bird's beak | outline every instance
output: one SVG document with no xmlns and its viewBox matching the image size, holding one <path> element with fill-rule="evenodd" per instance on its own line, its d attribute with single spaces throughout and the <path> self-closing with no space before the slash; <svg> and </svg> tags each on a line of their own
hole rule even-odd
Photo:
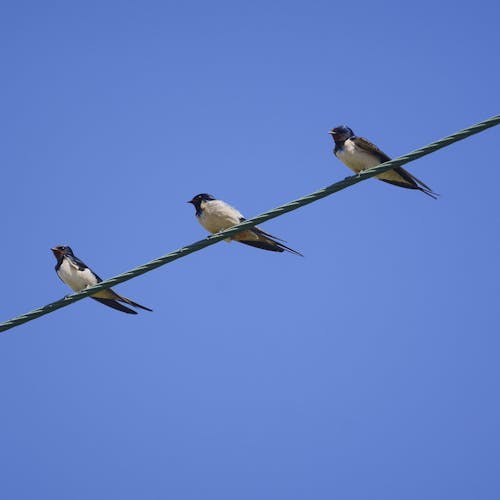
<svg viewBox="0 0 500 500">
<path fill-rule="evenodd" d="M 51 250 L 56 258 L 60 255 L 62 254 L 61 250 L 56 247 L 52 247 L 54 248 L 51 248 Z"/>
<path fill-rule="evenodd" d="M 186 202 L 192 204 L 193 204 L 193 200 L 189 200 L 189 201 Z"/>
<path fill-rule="evenodd" d="M 331 130 L 327 133 L 333 136 L 334 135 L 334 131 L 332 130 Z"/>
</svg>

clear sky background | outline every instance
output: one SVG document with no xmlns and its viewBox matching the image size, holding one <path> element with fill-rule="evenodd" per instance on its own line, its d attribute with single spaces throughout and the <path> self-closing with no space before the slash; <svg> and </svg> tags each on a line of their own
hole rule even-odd
<svg viewBox="0 0 500 500">
<path fill-rule="evenodd" d="M 127 316 L 88 299 L 0 335 L 0 492 L 4 499 L 291 499 L 498 499 L 500 494 L 499 311 L 499 129 L 491 129 L 409 165 L 408 169 L 442 196 L 437 200 L 372 179 L 262 226 L 306 255 L 275 254 L 232 243 L 221 243 L 117 287 L 117 291 L 155 310 Z M 1 321 L 63 297 L 69 290 L 56 276 L 50 247 L 66 243 L 103 278 L 115 275 L 206 236 L 187 200 L 204 191 L 226 200 L 249 217 L 351 175 L 332 153 L 331 127 L 344 123 L 394 157 L 499 113 L 499 2 L 336 2 L 328 1 L 4 2 L 0 18 L 2 62 L 1 135 L 3 242 L 0 249 L 3 284 Z"/>
</svg>

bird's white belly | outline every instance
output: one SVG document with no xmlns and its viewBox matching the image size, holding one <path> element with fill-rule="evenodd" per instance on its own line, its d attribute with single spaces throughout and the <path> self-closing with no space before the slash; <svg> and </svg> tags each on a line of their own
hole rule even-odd
<svg viewBox="0 0 500 500">
<path fill-rule="evenodd" d="M 212 233 L 216 233 L 238 224 L 242 215 L 234 208 L 219 200 L 215 200 L 205 203 L 202 212 L 198 217 L 200 224 L 208 231 Z"/>
<path fill-rule="evenodd" d="M 96 285 L 97 280 L 92 272 L 87 268 L 81 271 L 76 268 L 66 259 L 64 259 L 57 272 L 62 281 L 68 285 L 73 291 L 80 291 L 89 286 Z"/>
<path fill-rule="evenodd" d="M 346 141 L 343 148 L 335 154 L 347 167 L 357 173 L 363 170 L 373 167 L 381 163 L 379 160 L 373 156 L 360 149 L 351 141 Z"/>
</svg>

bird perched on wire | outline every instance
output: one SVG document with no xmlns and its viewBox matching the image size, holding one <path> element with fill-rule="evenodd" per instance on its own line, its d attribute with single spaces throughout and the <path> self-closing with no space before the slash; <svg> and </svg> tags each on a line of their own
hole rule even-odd
<svg viewBox="0 0 500 500">
<path fill-rule="evenodd" d="M 212 233 L 216 233 L 234 226 L 246 220 L 238 210 L 221 200 L 217 199 L 211 195 L 206 193 L 195 195 L 188 203 L 193 204 L 196 210 L 196 216 L 201 225 L 208 231 Z M 236 234 L 225 240 L 229 241 L 233 240 L 251 246 L 265 250 L 277 252 L 282 252 L 287 251 L 296 255 L 303 256 L 298 251 L 294 250 L 283 244 L 284 241 L 268 233 L 257 227 L 253 227 Z"/>
<path fill-rule="evenodd" d="M 334 153 L 336 157 L 352 170 L 357 173 L 383 163 L 392 159 L 376 146 L 364 138 L 356 136 L 352 130 L 345 125 L 341 125 L 334 128 L 328 133 L 332 135 L 335 144 Z M 431 197 L 436 199 L 438 195 L 428 186 L 401 167 L 395 167 L 395 168 L 376 176 L 380 180 L 403 188 L 419 190 Z"/>
<path fill-rule="evenodd" d="M 51 249 L 57 261 L 55 268 L 57 274 L 62 281 L 70 287 L 73 291 L 78 292 L 95 285 L 103 280 L 88 267 L 85 263 L 75 256 L 72 250 L 69 246 L 56 246 Z M 141 305 L 129 299 L 119 295 L 111 289 L 104 289 L 90 296 L 93 299 L 107 306 L 129 314 L 137 314 L 137 312 L 121 304 L 120 302 L 149 311 L 153 310 Z"/>
</svg>

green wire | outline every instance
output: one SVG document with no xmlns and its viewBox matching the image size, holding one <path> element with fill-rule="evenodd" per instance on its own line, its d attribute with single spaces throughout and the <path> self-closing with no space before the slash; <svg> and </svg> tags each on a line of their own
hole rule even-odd
<svg viewBox="0 0 500 500">
<path fill-rule="evenodd" d="M 0 333 L 64 307 L 95 293 L 131 279 L 193 253 L 254 226 L 300 208 L 346 188 L 396 167 L 401 166 L 494 126 L 500 124 L 500 114 L 492 117 L 414 151 L 364 171 L 357 175 L 352 176 L 317 191 L 246 220 L 236 226 L 181 248 L 133 269 L 103 281 L 96 285 L 80 292 L 69 295 L 59 300 L 11 319 L 0 324 Z"/>
</svg>

